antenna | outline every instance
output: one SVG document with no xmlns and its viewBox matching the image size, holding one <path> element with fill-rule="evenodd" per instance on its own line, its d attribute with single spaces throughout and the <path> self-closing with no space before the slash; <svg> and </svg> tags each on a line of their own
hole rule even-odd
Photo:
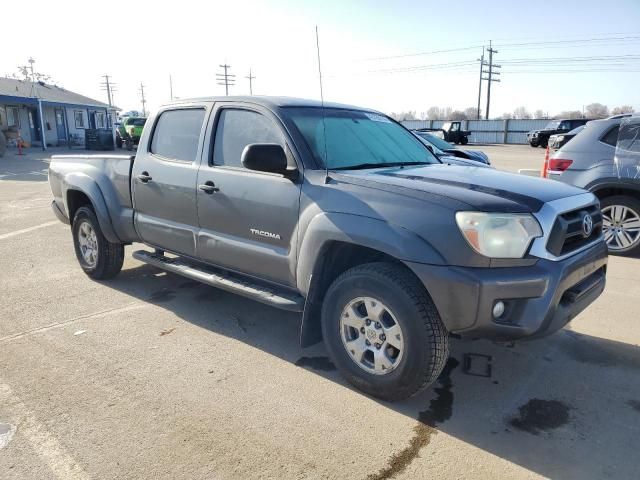
<svg viewBox="0 0 640 480">
<path fill-rule="evenodd" d="M 322 116 L 323 132 L 325 164 L 325 184 L 329 182 L 328 165 L 328 158 L 327 143 L 326 134 L 325 113 L 323 93 L 322 77 L 320 56 L 319 39 L 318 28 L 316 24 L 315 31 L 316 37 L 317 57 L 318 63 L 319 81 L 321 102 Z"/>
</svg>

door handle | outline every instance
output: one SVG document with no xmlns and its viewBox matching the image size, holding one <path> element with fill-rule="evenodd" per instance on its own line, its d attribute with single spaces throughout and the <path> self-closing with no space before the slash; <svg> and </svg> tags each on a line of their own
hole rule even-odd
<svg viewBox="0 0 640 480">
<path fill-rule="evenodd" d="M 147 183 L 153 179 L 151 178 L 153 177 L 149 176 L 148 172 L 144 171 L 136 177 L 139 180 L 143 183 Z"/>
<path fill-rule="evenodd" d="M 215 186 L 214 182 L 210 181 L 208 181 L 203 184 L 199 185 L 198 188 L 208 194 L 211 194 L 215 192 L 218 192 L 220 189 L 216 187 Z"/>
</svg>

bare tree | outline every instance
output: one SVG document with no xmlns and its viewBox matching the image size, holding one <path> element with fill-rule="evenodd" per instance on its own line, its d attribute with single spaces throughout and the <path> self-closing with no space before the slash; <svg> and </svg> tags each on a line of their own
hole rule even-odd
<svg viewBox="0 0 640 480">
<path fill-rule="evenodd" d="M 536 111 L 535 109 L 534 115 L 533 113 L 535 119 L 544 119 L 548 118 L 548 116 L 543 110 L 539 109 L 537 109 Z"/>
<path fill-rule="evenodd" d="M 589 118 L 604 118 L 609 116 L 609 110 L 607 106 L 599 103 L 593 103 L 585 106 L 586 116 Z"/>
<path fill-rule="evenodd" d="M 466 114 L 467 119 L 477 119 L 478 117 L 478 111 L 477 107 L 469 107 L 464 110 L 465 116 Z"/>
<path fill-rule="evenodd" d="M 463 111 L 456 110 L 452 112 L 448 119 L 458 121 L 467 120 L 467 116 L 466 115 Z"/>
<path fill-rule="evenodd" d="M 634 108 L 632 106 L 628 105 L 622 105 L 624 106 L 619 106 L 612 109 L 611 112 L 612 115 L 618 115 L 622 114 L 633 113 L 634 112 Z"/>
<path fill-rule="evenodd" d="M 511 119 L 513 118 L 513 114 L 508 112 L 504 112 L 500 118 L 503 119 L 508 120 L 506 119 Z"/>
<path fill-rule="evenodd" d="M 530 113 L 524 106 L 520 106 L 520 107 L 515 108 L 513 112 L 513 118 L 518 119 L 531 119 L 532 117 Z"/>
<path fill-rule="evenodd" d="M 433 120 L 438 120 L 442 119 L 442 111 L 439 107 L 435 106 L 428 108 L 427 113 L 428 119 Z"/>
<path fill-rule="evenodd" d="M 554 115 L 553 119 L 578 119 L 583 118 L 583 115 L 581 111 L 577 110 L 572 110 L 574 111 L 563 111 L 558 114 Z"/>
<path fill-rule="evenodd" d="M 416 112 L 414 111 L 408 111 L 404 112 L 395 113 L 397 112 L 391 112 L 390 115 L 393 118 L 398 121 L 413 120 L 417 120 Z"/>
</svg>

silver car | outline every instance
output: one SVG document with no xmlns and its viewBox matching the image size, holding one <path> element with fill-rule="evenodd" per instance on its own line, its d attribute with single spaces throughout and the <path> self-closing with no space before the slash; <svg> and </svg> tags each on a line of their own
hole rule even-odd
<svg viewBox="0 0 640 480">
<path fill-rule="evenodd" d="M 640 178 L 633 175 L 621 175 L 619 165 L 616 161 L 616 150 L 621 122 L 634 114 L 623 114 L 600 120 L 593 120 L 569 142 L 553 154 L 549 161 L 548 178 L 554 179 L 589 190 L 598 196 L 601 202 L 604 235 L 611 254 L 628 255 L 640 253 Z"/>
</svg>

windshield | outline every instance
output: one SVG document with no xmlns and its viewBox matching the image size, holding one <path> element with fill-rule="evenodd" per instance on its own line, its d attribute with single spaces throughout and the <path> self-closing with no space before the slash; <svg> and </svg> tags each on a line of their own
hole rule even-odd
<svg viewBox="0 0 640 480">
<path fill-rule="evenodd" d="M 328 108 L 307 107 L 301 108 L 286 108 L 289 117 L 304 138 L 316 161 L 330 169 L 345 169 L 362 166 L 373 168 L 377 165 L 435 163 L 439 163 L 424 145 L 408 131 L 385 116 L 363 111 Z"/>
<path fill-rule="evenodd" d="M 560 122 L 559 120 L 553 120 L 555 121 L 550 121 L 545 127 L 544 129 L 547 130 L 554 130 L 559 128 Z"/>
<path fill-rule="evenodd" d="M 441 150 L 449 150 L 453 148 L 452 145 L 441 138 L 434 135 L 430 133 L 422 132 L 416 132 L 416 134 L 436 147 Z"/>
</svg>

